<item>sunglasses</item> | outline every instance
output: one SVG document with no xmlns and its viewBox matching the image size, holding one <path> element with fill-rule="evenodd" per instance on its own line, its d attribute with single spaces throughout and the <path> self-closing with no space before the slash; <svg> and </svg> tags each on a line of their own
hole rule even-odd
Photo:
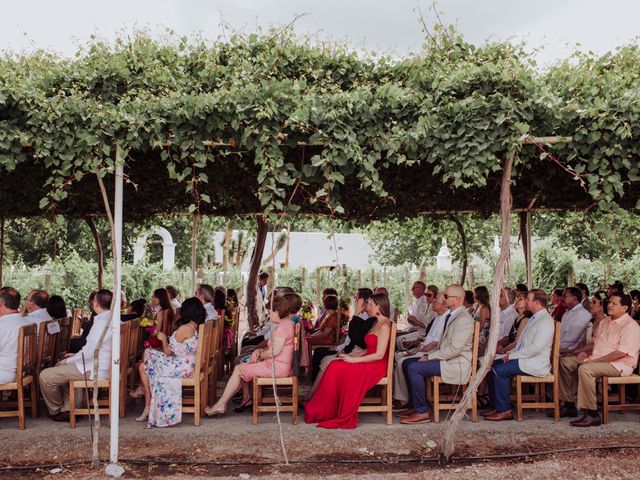
<svg viewBox="0 0 640 480">
<path fill-rule="evenodd" d="M 453 298 L 461 298 L 460 296 L 445 294 L 447 293 L 443 294 L 444 298 L 444 299 Z"/>
<path fill-rule="evenodd" d="M 426 296 L 430 298 L 434 296 L 434 294 L 432 293 L 427 293 Z"/>
</svg>

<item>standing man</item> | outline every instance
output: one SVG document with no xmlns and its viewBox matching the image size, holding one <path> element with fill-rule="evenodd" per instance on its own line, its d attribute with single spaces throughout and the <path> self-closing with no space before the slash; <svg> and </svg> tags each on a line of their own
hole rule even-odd
<svg viewBox="0 0 640 480">
<path fill-rule="evenodd" d="M 263 303 L 267 302 L 266 301 L 266 294 L 267 296 L 266 286 L 269 280 L 269 273 L 262 271 L 258 276 L 258 280 L 257 284 L 258 290 L 262 299 Z"/>
<path fill-rule="evenodd" d="M 628 315 L 632 305 L 630 296 L 619 291 L 612 293 L 609 299 L 608 309 L 609 317 L 605 316 L 601 322 L 594 343 L 592 353 L 582 352 L 577 355 L 570 355 L 560 358 L 559 392 L 560 398 L 564 403 L 560 412 L 561 417 L 577 417 L 575 401 L 577 395 L 577 408 L 583 409 L 583 417 L 570 423 L 574 427 L 587 427 L 600 425 L 601 421 L 596 402 L 596 381 L 603 376 L 614 377 L 631 375 L 637 366 L 640 347 L 640 325 Z"/>
<path fill-rule="evenodd" d="M 409 365 L 407 371 L 407 376 L 411 394 L 412 408 L 398 414 L 403 424 L 417 424 L 430 422 L 432 418 L 429 405 L 426 399 L 426 383 L 432 376 L 441 376 L 444 383 L 456 385 L 463 385 L 468 382 L 471 372 L 472 349 L 474 328 L 474 320 L 465 309 L 463 304 L 465 293 L 464 288 L 459 285 L 451 285 L 445 290 L 444 297 L 450 312 L 445 319 L 444 333 L 437 349 L 430 353 L 426 354 L 416 362 Z"/>
<path fill-rule="evenodd" d="M 521 335 L 512 351 L 508 351 L 502 359 L 494 362 L 493 367 L 488 379 L 489 391 L 493 409 L 484 415 L 486 420 L 495 421 L 509 420 L 513 419 L 510 396 L 512 377 L 519 375 L 527 375 L 542 377 L 548 375 L 551 369 L 550 358 L 555 328 L 554 321 L 546 309 L 548 300 L 545 291 L 538 289 L 533 289 L 527 293 L 526 309 L 534 314 L 527 322 Z"/>
</svg>

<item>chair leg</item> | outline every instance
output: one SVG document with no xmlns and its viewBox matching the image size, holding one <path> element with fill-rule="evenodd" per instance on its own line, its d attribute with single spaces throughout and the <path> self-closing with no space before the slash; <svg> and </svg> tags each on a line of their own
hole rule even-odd
<svg viewBox="0 0 640 480">
<path fill-rule="evenodd" d="M 69 404 L 70 408 L 69 412 L 70 420 L 70 428 L 75 429 L 76 425 L 76 419 L 75 408 L 76 410 L 75 401 L 76 403 L 75 394 L 75 389 L 70 381 L 69 386 Z M 91 419 L 90 417 L 90 421 L 92 421 Z"/>
<path fill-rule="evenodd" d="M 471 403 L 471 408 L 472 410 L 471 415 L 471 419 L 473 423 L 477 423 L 477 414 L 478 410 L 477 405 L 477 391 L 475 391 L 472 396 Z"/>
<path fill-rule="evenodd" d="M 25 427 L 25 416 L 24 393 L 24 388 L 20 382 L 18 382 L 17 396 L 18 398 L 18 409 L 19 429 L 24 431 Z"/>
<path fill-rule="evenodd" d="M 433 406 L 434 422 L 439 424 L 440 420 L 440 386 L 439 381 L 435 378 L 433 378 Z"/>
<path fill-rule="evenodd" d="M 609 423 L 608 422 L 609 407 L 609 403 L 608 380 L 606 376 L 602 378 L 602 409 L 603 413 L 602 416 L 602 420 L 603 424 Z"/>
<path fill-rule="evenodd" d="M 253 415 L 253 425 L 258 425 L 258 406 L 260 402 L 260 389 L 255 378 L 254 377 L 253 384 L 253 405 L 252 409 Z"/>
<path fill-rule="evenodd" d="M 198 379 L 194 384 L 194 426 L 201 426 L 201 384 Z"/>
<path fill-rule="evenodd" d="M 522 399 L 522 385 L 521 376 L 517 375 L 516 378 L 516 388 L 517 422 L 521 422 L 523 418 L 522 412 L 523 408 Z"/>
<path fill-rule="evenodd" d="M 39 407 L 38 403 L 39 397 L 39 393 L 38 382 L 32 381 L 30 394 L 31 410 L 31 415 L 33 419 L 39 418 Z"/>
<path fill-rule="evenodd" d="M 297 377 L 294 376 L 292 386 L 292 424 L 297 424 L 298 420 L 298 381 Z"/>
</svg>

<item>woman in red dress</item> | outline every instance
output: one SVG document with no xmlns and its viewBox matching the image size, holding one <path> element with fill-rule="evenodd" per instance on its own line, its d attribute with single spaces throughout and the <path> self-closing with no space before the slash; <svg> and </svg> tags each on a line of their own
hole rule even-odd
<svg viewBox="0 0 640 480">
<path fill-rule="evenodd" d="M 370 317 L 375 316 L 377 320 L 365 338 L 367 350 L 358 356 L 346 354 L 340 354 L 341 359 L 332 362 L 328 367 L 317 389 L 310 400 L 305 406 L 305 423 L 318 423 L 318 427 L 333 429 L 345 429 L 356 428 L 358 421 L 358 410 L 368 390 L 377 384 L 387 373 L 388 351 L 391 328 L 391 322 L 389 318 L 389 300 L 387 294 L 375 294 L 367 302 L 367 312 Z"/>
</svg>

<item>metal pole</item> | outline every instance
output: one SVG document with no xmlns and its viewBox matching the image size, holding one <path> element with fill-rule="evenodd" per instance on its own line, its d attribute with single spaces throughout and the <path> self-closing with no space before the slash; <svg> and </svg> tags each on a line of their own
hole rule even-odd
<svg viewBox="0 0 640 480">
<path fill-rule="evenodd" d="M 120 376 L 120 332 L 121 314 L 120 310 L 122 294 L 121 287 L 122 273 L 121 269 L 122 261 L 123 201 L 123 165 L 120 148 L 116 145 L 115 195 L 114 208 L 115 245 L 114 274 L 114 309 L 111 320 L 112 336 L 111 392 L 110 419 L 110 464 L 107 468 L 107 473 L 111 474 L 112 469 L 121 467 L 117 466 L 118 458 L 119 426 L 119 398 Z"/>
</svg>

